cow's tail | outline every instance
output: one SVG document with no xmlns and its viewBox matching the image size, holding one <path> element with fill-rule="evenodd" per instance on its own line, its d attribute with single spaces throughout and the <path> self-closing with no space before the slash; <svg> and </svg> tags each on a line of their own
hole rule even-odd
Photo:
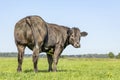
<svg viewBox="0 0 120 80">
<path fill-rule="evenodd" d="M 28 24 L 32 31 L 34 41 L 36 49 L 37 47 L 38 49 L 38 45 L 37 36 L 36 37 L 34 26 L 31 20 L 31 17 L 29 16 L 27 17 L 26 18 L 26 23 Z"/>
</svg>

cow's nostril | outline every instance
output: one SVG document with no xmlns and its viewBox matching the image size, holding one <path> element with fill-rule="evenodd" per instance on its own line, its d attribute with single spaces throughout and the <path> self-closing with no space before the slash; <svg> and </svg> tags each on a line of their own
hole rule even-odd
<svg viewBox="0 0 120 80">
<path fill-rule="evenodd" d="M 79 42 L 76 43 L 79 44 Z"/>
</svg>

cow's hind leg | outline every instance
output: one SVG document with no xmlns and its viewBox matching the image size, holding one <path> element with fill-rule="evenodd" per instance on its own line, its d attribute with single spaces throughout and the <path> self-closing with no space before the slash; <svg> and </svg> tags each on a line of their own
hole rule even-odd
<svg viewBox="0 0 120 80">
<path fill-rule="evenodd" d="M 17 45 L 18 53 L 18 66 L 17 71 L 20 72 L 22 71 L 22 65 L 24 53 L 25 47 L 24 45 Z"/>
<path fill-rule="evenodd" d="M 53 71 L 52 67 L 53 59 L 52 54 L 47 54 L 47 57 L 49 66 L 48 70 L 49 72 Z"/>
<path fill-rule="evenodd" d="M 38 62 L 39 55 L 39 51 L 40 51 L 38 47 L 35 47 L 33 51 L 33 59 L 34 71 L 37 72 L 38 72 L 37 64 Z"/>
</svg>

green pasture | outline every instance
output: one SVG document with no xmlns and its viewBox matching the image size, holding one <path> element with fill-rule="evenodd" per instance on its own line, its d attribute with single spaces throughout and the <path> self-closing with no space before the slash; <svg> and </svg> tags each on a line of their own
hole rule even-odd
<svg viewBox="0 0 120 80">
<path fill-rule="evenodd" d="M 0 80 L 120 80 L 120 60 L 116 59 L 98 59 L 90 58 L 92 59 L 80 58 L 60 58 L 58 65 L 58 71 L 56 72 L 48 72 L 48 66 L 47 59 L 45 58 L 39 58 L 38 66 L 39 70 L 39 72 L 38 73 L 34 73 L 33 69 L 32 58 L 24 58 L 23 65 L 23 71 L 21 73 L 17 73 L 16 71 L 17 65 L 17 58 L 0 58 Z"/>
</svg>

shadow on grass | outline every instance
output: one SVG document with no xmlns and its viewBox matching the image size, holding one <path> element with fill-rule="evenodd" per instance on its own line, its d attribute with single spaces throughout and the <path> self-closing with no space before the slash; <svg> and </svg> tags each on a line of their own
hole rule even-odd
<svg viewBox="0 0 120 80">
<path fill-rule="evenodd" d="M 27 73 L 34 72 L 34 70 L 32 69 L 28 69 L 30 70 L 26 70 L 23 72 Z"/>
<path fill-rule="evenodd" d="M 65 70 L 57 70 L 57 72 L 76 72 L 76 70 L 67 70 L 63 69 Z M 49 73 L 49 71 L 47 70 L 38 70 L 38 74 L 40 72 L 46 73 Z M 32 69 L 28 69 L 30 70 L 26 70 L 23 72 L 27 73 L 34 72 L 34 70 Z"/>
<path fill-rule="evenodd" d="M 30 70 L 26 70 L 23 72 L 27 73 L 34 72 L 34 70 L 32 69 L 28 69 Z M 38 72 L 43 72 L 47 73 L 49 71 L 45 70 L 38 70 Z"/>
</svg>

